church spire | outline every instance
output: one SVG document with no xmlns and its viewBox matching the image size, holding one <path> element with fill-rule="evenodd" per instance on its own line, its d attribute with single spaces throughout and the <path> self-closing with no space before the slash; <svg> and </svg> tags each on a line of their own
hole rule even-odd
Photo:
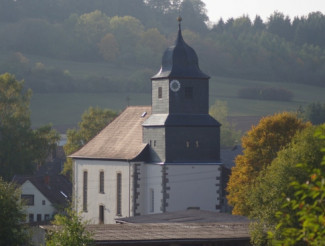
<svg viewBox="0 0 325 246">
<path fill-rule="evenodd" d="M 200 70 L 198 63 L 198 58 L 196 53 L 193 48 L 186 44 L 182 36 L 181 25 L 182 18 L 180 15 L 177 19 L 178 23 L 178 33 L 177 38 L 174 45 L 166 49 L 163 56 L 162 61 L 161 69 L 156 75 L 152 77 L 152 79 L 169 78 L 199 78 L 206 79 L 210 78 Z"/>
</svg>

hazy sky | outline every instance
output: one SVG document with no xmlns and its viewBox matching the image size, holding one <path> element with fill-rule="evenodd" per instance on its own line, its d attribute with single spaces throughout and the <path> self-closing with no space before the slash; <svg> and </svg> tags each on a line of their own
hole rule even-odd
<svg viewBox="0 0 325 246">
<path fill-rule="evenodd" d="M 281 12 L 285 15 L 287 15 L 292 19 L 296 16 L 301 16 L 308 15 L 309 12 L 319 11 L 325 14 L 325 0 L 201 0 L 205 2 L 209 17 L 211 22 L 216 22 L 222 17 L 225 22 L 230 17 L 236 18 L 241 16 L 245 14 L 249 16 L 253 20 L 256 15 L 260 15 L 265 22 L 269 16 L 275 11 Z"/>
</svg>

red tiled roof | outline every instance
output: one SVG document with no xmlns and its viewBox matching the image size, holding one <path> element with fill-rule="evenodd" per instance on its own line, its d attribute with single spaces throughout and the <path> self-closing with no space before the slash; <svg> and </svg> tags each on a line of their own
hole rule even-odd
<svg viewBox="0 0 325 246">
<path fill-rule="evenodd" d="M 78 159 L 104 159 L 127 160 L 131 160 L 135 158 L 143 151 L 147 144 L 142 142 L 142 124 L 151 114 L 151 106 L 130 106 L 125 109 L 118 117 L 102 130 L 102 131 L 79 150 L 70 156 L 70 157 Z"/>
</svg>

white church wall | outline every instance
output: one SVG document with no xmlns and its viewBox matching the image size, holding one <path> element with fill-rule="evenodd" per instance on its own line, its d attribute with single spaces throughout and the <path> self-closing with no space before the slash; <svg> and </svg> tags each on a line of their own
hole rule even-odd
<svg viewBox="0 0 325 246">
<path fill-rule="evenodd" d="M 75 160 L 74 189 L 76 200 L 77 211 L 82 213 L 83 218 L 92 224 L 96 224 L 100 223 L 100 206 L 104 206 L 103 219 L 105 224 L 114 223 L 116 218 L 132 216 L 132 201 L 133 183 L 130 182 L 132 171 L 132 164 L 126 161 L 115 161 L 93 160 Z M 87 211 L 83 211 L 83 185 L 84 171 L 87 171 Z M 121 210 L 118 215 L 117 202 L 117 175 L 121 174 Z M 104 191 L 102 194 L 99 189 L 100 183 L 100 171 L 104 172 Z"/>
<path fill-rule="evenodd" d="M 167 204 L 166 211 L 177 211 L 186 209 L 190 207 L 198 207 L 203 210 L 217 211 L 216 206 L 220 205 L 220 183 L 221 169 L 220 165 L 208 165 L 198 164 L 196 165 L 168 165 L 167 170 L 167 183 L 166 185 L 169 190 L 167 190 Z"/>
<path fill-rule="evenodd" d="M 48 220 L 52 218 L 54 213 L 56 212 L 56 210 L 52 205 L 52 204 L 35 186 L 28 180 L 26 181 L 25 181 L 21 187 L 21 194 L 24 195 L 33 195 L 34 197 L 34 204 L 32 205 L 25 206 L 26 211 L 27 215 L 26 221 L 28 222 L 37 221 L 37 215 L 40 214 L 41 216 L 41 221 Z"/>
<path fill-rule="evenodd" d="M 147 174 L 146 179 L 145 177 L 146 182 L 147 182 L 145 191 L 144 191 L 146 195 L 146 199 L 144 203 L 146 205 L 145 210 L 145 214 L 160 213 L 162 212 L 161 207 L 162 209 L 162 166 L 160 165 L 150 164 L 146 164 Z"/>
<path fill-rule="evenodd" d="M 137 168 L 139 168 L 138 183 L 139 187 L 138 187 L 137 191 L 139 195 L 136 202 L 137 204 L 136 215 L 143 215 L 163 212 L 161 211 L 162 189 L 162 166 L 153 164 L 142 164 Z"/>
</svg>

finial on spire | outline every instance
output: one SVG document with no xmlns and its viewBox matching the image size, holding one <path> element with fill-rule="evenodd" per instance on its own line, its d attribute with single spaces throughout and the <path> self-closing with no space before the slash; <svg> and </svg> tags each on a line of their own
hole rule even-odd
<svg viewBox="0 0 325 246">
<path fill-rule="evenodd" d="M 177 19 L 177 20 L 179 23 L 179 31 L 181 29 L 181 25 L 182 17 L 180 16 L 180 12 L 179 10 L 179 15 Z"/>
</svg>

